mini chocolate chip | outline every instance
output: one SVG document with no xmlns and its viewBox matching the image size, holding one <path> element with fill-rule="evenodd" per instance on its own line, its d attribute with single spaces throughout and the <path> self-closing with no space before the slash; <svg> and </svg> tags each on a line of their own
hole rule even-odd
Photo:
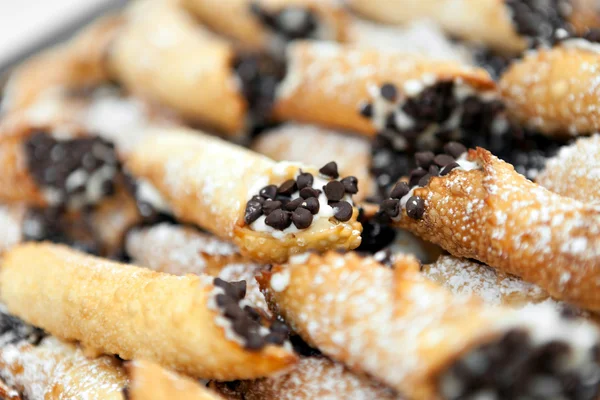
<svg viewBox="0 0 600 400">
<path fill-rule="evenodd" d="M 258 311 L 257 311 L 252 307 L 248 305 L 247 304 L 244 308 L 244 310 L 247 316 L 253 320 L 259 322 L 261 321 L 261 316 Z"/>
<path fill-rule="evenodd" d="M 314 179 L 312 174 L 308 173 L 300 173 L 296 179 L 297 185 L 298 190 L 302 190 L 304 188 L 308 187 L 312 187 L 312 186 Z"/>
<path fill-rule="evenodd" d="M 285 205 L 283 208 L 288 211 L 293 211 L 301 205 L 304 201 L 305 200 L 301 197 L 299 197 L 293 200 L 292 200 L 286 204 Z"/>
<path fill-rule="evenodd" d="M 415 159 L 417 166 L 426 169 L 432 164 L 435 157 L 434 153 L 430 151 L 427 151 L 423 152 L 419 152 L 415 153 Z"/>
<path fill-rule="evenodd" d="M 423 176 L 419 181 L 418 185 L 423 187 L 428 185 L 430 178 L 431 180 L 431 175 L 427 174 L 428 175 Z"/>
<path fill-rule="evenodd" d="M 459 167 L 459 164 L 455 162 L 453 162 L 451 163 L 446 165 L 440 172 L 440 176 L 444 176 L 451 172 L 453 169 Z"/>
<path fill-rule="evenodd" d="M 230 304 L 236 304 L 237 302 L 236 300 L 229 296 L 225 294 L 219 293 L 215 298 L 216 302 L 219 307 L 223 308 Z"/>
<path fill-rule="evenodd" d="M 122 392 L 122 396 L 124 400 L 130 400 L 130 391 L 128 386 L 126 386 L 120 391 Z"/>
<path fill-rule="evenodd" d="M 262 208 L 264 215 L 268 216 L 269 215 L 275 210 L 277 209 L 281 209 L 282 205 L 282 202 L 274 200 L 271 200 L 267 199 L 263 204 Z"/>
<path fill-rule="evenodd" d="M 331 161 L 322 167 L 319 171 L 322 174 L 329 177 L 336 179 L 339 177 L 337 162 Z"/>
<path fill-rule="evenodd" d="M 258 201 L 250 200 L 246 206 L 244 220 L 247 225 L 251 224 L 259 218 L 263 213 L 262 209 L 262 205 Z"/>
<path fill-rule="evenodd" d="M 406 207 L 407 215 L 412 218 L 417 220 L 422 218 L 425 208 L 424 200 L 417 196 L 412 196 L 407 200 Z"/>
<path fill-rule="evenodd" d="M 453 157 L 449 155 L 445 154 L 437 154 L 439 155 L 435 156 L 434 161 L 438 166 L 443 167 L 455 161 Z"/>
<path fill-rule="evenodd" d="M 366 103 L 362 103 L 359 108 L 359 112 L 363 117 L 367 118 L 371 118 L 373 115 L 373 106 L 371 103 L 365 102 Z"/>
<path fill-rule="evenodd" d="M 228 304 L 223 307 L 223 315 L 228 318 L 232 320 L 235 320 L 246 317 L 246 314 L 240 307 L 237 303 L 230 303 L 232 304 Z"/>
<path fill-rule="evenodd" d="M 286 337 L 283 333 L 272 332 L 263 338 L 265 342 L 270 344 L 281 345 L 285 342 Z"/>
<path fill-rule="evenodd" d="M 439 167 L 435 165 L 431 165 L 428 170 L 428 174 L 434 176 L 435 176 L 439 175 L 440 169 Z"/>
<path fill-rule="evenodd" d="M 240 281 L 235 281 L 229 282 L 230 288 L 229 292 L 225 289 L 227 294 L 239 300 L 245 299 L 244 298 L 246 294 L 247 286 L 245 279 Z"/>
<path fill-rule="evenodd" d="M 308 210 L 302 207 L 298 207 L 292 214 L 292 221 L 295 226 L 299 229 L 304 229 L 308 228 L 312 224 L 313 218 L 312 213 Z"/>
<path fill-rule="evenodd" d="M 281 184 L 278 189 L 278 193 L 286 196 L 290 196 L 293 193 L 297 191 L 297 185 L 295 180 L 291 179 L 290 179 Z"/>
<path fill-rule="evenodd" d="M 270 328 L 271 332 L 283 333 L 283 334 L 287 335 L 291 332 L 290 331 L 289 327 L 284 323 L 280 321 L 276 320 L 271 324 Z"/>
<path fill-rule="evenodd" d="M 400 199 L 404 196 L 409 193 L 410 189 L 407 183 L 405 182 L 398 182 L 392 190 L 389 196 L 393 199 Z"/>
<path fill-rule="evenodd" d="M 272 200 L 276 198 L 277 192 L 277 186 L 273 185 L 269 185 L 262 188 L 259 193 L 263 198 Z"/>
<path fill-rule="evenodd" d="M 265 341 L 264 340 L 259 334 L 255 333 L 254 333 L 252 334 L 251 334 L 246 337 L 246 341 L 244 347 L 248 350 L 258 350 L 262 349 L 265 345 Z"/>
<path fill-rule="evenodd" d="M 334 217 L 339 221 L 344 222 L 348 221 L 352 217 L 353 211 L 351 204 L 346 201 L 341 201 L 336 203 L 332 204 L 334 211 Z"/>
<path fill-rule="evenodd" d="M 451 156 L 456 159 L 466 152 L 467 150 L 465 146 L 457 142 L 450 142 L 445 145 L 444 146 L 444 151 Z"/>
<path fill-rule="evenodd" d="M 315 197 L 308 197 L 301 205 L 302 207 L 307 209 L 308 210 L 314 215 L 318 213 L 320 209 L 320 205 L 318 199 Z"/>
<path fill-rule="evenodd" d="M 265 220 L 265 224 L 274 228 L 278 230 L 283 230 L 290 226 L 292 222 L 291 219 L 291 212 L 285 211 L 278 209 L 272 212 L 267 216 Z"/>
<path fill-rule="evenodd" d="M 357 178 L 353 176 L 349 176 L 342 179 L 341 182 L 343 185 L 347 194 L 354 194 L 358 193 L 358 180 Z"/>
<path fill-rule="evenodd" d="M 391 102 L 395 101 L 397 98 L 397 89 L 395 85 L 391 83 L 386 83 L 381 86 L 380 91 L 382 97 L 387 100 Z"/>
<path fill-rule="evenodd" d="M 312 197 L 317 197 L 320 195 L 321 191 L 317 189 L 315 189 L 311 187 L 304 187 L 304 188 L 300 190 L 300 196 L 305 199 Z"/>
<path fill-rule="evenodd" d="M 344 186 L 341 182 L 337 181 L 329 181 L 323 188 L 326 196 L 329 201 L 333 201 L 335 202 L 339 201 L 343 198 L 345 194 L 345 190 Z"/>
<path fill-rule="evenodd" d="M 291 201 L 291 197 L 282 195 L 277 195 L 276 199 L 275 200 L 280 202 L 282 203 L 282 207 L 284 207 L 287 203 Z"/>
<path fill-rule="evenodd" d="M 409 179 L 409 186 L 411 187 L 416 186 L 421 178 L 427 174 L 427 170 L 420 168 L 418 168 L 411 171 Z"/>
<path fill-rule="evenodd" d="M 396 199 L 385 199 L 381 204 L 381 210 L 387 215 L 391 218 L 394 218 L 398 216 L 400 212 L 400 201 Z"/>
<path fill-rule="evenodd" d="M 256 201 L 260 203 L 261 205 L 265 200 L 265 199 L 259 195 L 254 195 L 253 197 L 252 195 L 251 201 Z"/>
</svg>

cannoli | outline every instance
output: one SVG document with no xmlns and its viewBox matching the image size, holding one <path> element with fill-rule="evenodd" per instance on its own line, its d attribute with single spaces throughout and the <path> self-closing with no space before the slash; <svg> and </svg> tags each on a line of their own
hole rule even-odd
<svg viewBox="0 0 600 400">
<path fill-rule="evenodd" d="M 427 240 L 437 244 L 454 256 L 475 259 L 504 272 L 515 275 L 544 289 L 552 296 L 587 309 L 600 310 L 600 298 L 598 291 L 600 224 L 600 208 L 552 193 L 515 172 L 512 166 L 500 160 L 482 148 L 468 151 L 461 145 L 452 142 L 446 148 L 446 153 L 435 156 L 418 154 L 420 167 L 412 171 L 407 181 L 398 182 L 381 206 L 394 225 L 408 230 Z"/>
<path fill-rule="evenodd" d="M 360 244 L 361 225 L 356 221 L 358 211 L 353 205 L 351 197 L 358 190 L 356 177 L 341 178 L 333 161 L 320 169 L 287 162 L 279 163 L 240 147 L 196 131 L 180 129 L 165 134 L 152 136 L 134 150 L 125 167 L 137 178 L 144 179 L 154 186 L 165 200 L 178 220 L 195 224 L 226 240 L 230 240 L 239 247 L 241 254 L 260 262 L 283 261 L 291 255 L 310 250 L 323 250 L 333 248 L 354 249 Z"/>
<path fill-rule="evenodd" d="M 581 138 L 571 145 L 563 147 L 555 157 L 548 160 L 543 171 L 537 177 L 536 182 L 542 186 L 560 195 L 573 198 L 585 203 L 595 203 L 600 202 L 600 134 L 587 138 Z"/>
<path fill-rule="evenodd" d="M 499 52 L 517 54 L 531 46 L 552 43 L 555 39 L 572 31 L 570 17 L 573 11 L 570 0 L 533 1 L 527 0 L 487 0 L 465 1 L 443 0 L 405 0 L 392 2 L 385 0 L 350 0 L 349 4 L 352 9 L 365 16 L 383 22 L 401 24 L 414 20 L 427 19 L 435 21 L 450 35 L 468 41 L 483 44 Z"/>
<path fill-rule="evenodd" d="M 343 400 L 347 399 L 362 400 L 374 399 L 383 400 L 400 399 L 391 390 L 365 377 L 353 374 L 342 365 L 334 362 L 324 357 L 307 357 L 301 359 L 288 373 L 270 378 L 248 381 L 220 382 L 213 382 L 209 385 L 229 400 L 275 400 L 284 399 L 307 400 L 311 399 L 334 400 Z"/>
<path fill-rule="evenodd" d="M 593 34 L 585 38 L 567 39 L 551 49 L 543 48 L 527 53 L 522 60 L 514 62 L 501 78 L 499 85 L 510 116 L 523 125 L 553 137 L 565 137 L 592 133 L 600 130 L 600 113 L 596 106 L 599 90 L 596 84 L 597 74 L 597 66 L 600 62 L 599 45 L 594 42 Z"/>
<path fill-rule="evenodd" d="M 252 149 L 277 161 L 295 161 L 313 165 L 323 165 L 334 159 L 338 165 L 339 171 L 342 175 L 350 175 L 355 176 L 360 184 L 360 190 L 353 199 L 359 203 L 373 191 L 371 178 L 369 172 L 371 149 L 369 142 L 363 138 L 342 133 L 311 125 L 286 124 L 263 133 L 252 143 Z"/>
<path fill-rule="evenodd" d="M 126 367 L 129 378 L 129 384 L 126 390 L 126 400 L 167 400 L 171 399 L 186 400 L 218 400 L 222 398 L 204 387 L 198 382 L 186 377 L 165 369 L 159 365 L 152 362 L 144 361 L 133 361 L 126 364 Z"/>
<path fill-rule="evenodd" d="M 212 29 L 233 39 L 244 47 L 256 50 L 266 50 L 277 54 L 282 52 L 288 42 L 299 39 L 309 39 L 333 41 L 345 41 L 347 34 L 348 14 L 341 3 L 335 0 L 228 0 L 224 3 L 218 0 L 182 0 L 183 5 L 196 15 L 201 21 Z"/>
<path fill-rule="evenodd" d="M 272 98 L 271 89 L 275 85 L 277 72 L 271 65 L 263 67 L 261 62 L 251 57 L 237 57 L 232 46 L 195 23 L 192 18 L 174 4 L 165 1 L 137 2 L 127 12 L 126 24 L 112 44 L 109 56 L 109 64 L 114 78 L 132 92 L 142 97 L 170 107 L 188 120 L 210 126 L 231 137 L 242 133 L 250 123 L 249 118 L 261 119 Z"/>
<path fill-rule="evenodd" d="M 420 275 L 417 260 L 408 256 L 396 258 L 393 272 L 371 258 L 362 258 L 354 253 L 341 254 L 329 252 L 323 256 L 313 254 L 294 257 L 288 265 L 275 267 L 258 278 L 268 300 L 303 338 L 329 356 L 344 363 L 352 370 L 367 373 L 410 398 L 437 399 L 477 398 L 486 394 L 491 398 L 576 398 L 573 393 L 586 393 L 585 398 L 593 399 L 600 385 L 598 357 L 595 347 L 600 337 L 595 326 L 584 321 L 564 318 L 553 309 L 547 308 L 531 313 L 484 305 L 475 297 L 457 296 Z M 576 377 L 572 386 L 560 383 L 566 375 Z M 556 345 L 566 350 L 557 354 L 552 350 Z M 549 380 L 543 386 L 539 381 L 543 377 Z"/>
<path fill-rule="evenodd" d="M 57 88 L 83 87 L 96 85 L 108 79 L 108 72 L 105 67 L 104 61 L 108 45 L 118 30 L 122 21 L 118 15 L 109 15 L 98 20 L 85 28 L 71 40 L 32 57 L 14 71 L 10 76 L 4 88 L 0 111 L 4 113 L 26 107 L 32 104 L 40 95 Z"/>
<path fill-rule="evenodd" d="M 384 129 L 397 130 L 405 136 L 429 125 L 451 124 L 444 129 L 456 128 L 456 123 L 461 122 L 462 104 L 466 99 L 482 107 L 495 100 L 495 84 L 484 70 L 449 61 L 431 60 L 418 55 L 344 46 L 332 43 L 298 42 L 287 47 L 287 73 L 277 89 L 274 108 L 274 118 L 281 120 L 293 120 L 339 128 L 371 136 Z M 440 97 L 434 111 L 427 107 L 427 112 L 422 112 L 421 103 L 431 101 L 433 96 Z M 459 114 L 449 120 L 450 114 Z M 406 141 L 402 136 L 397 141 Z"/>
<path fill-rule="evenodd" d="M 277 322 L 266 327 L 255 310 L 244 302 L 245 282 L 228 283 L 217 278 L 189 275 L 179 277 L 89 256 L 60 245 L 44 244 L 22 244 L 6 253 L 0 274 L 0 293 L 10 312 L 62 339 L 80 341 L 84 346 L 109 354 L 117 354 L 124 359 L 146 359 L 158 362 L 165 366 L 202 378 L 227 380 L 263 377 L 284 369 L 296 362 L 296 357 L 285 346 L 285 326 Z"/>
</svg>

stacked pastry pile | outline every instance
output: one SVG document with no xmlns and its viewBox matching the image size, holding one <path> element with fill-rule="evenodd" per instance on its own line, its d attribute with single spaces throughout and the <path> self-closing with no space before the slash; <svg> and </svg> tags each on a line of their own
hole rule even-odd
<svg viewBox="0 0 600 400">
<path fill-rule="evenodd" d="M 593 0 L 347 0 L 137 0 L 118 13 L 102 17 L 68 41 L 31 58 L 11 73 L 3 92 L 0 119 L 0 398 L 18 399 L 596 399 L 600 394 L 600 332 L 595 312 L 600 311 L 600 136 L 593 136 L 600 127 L 600 10 Z"/>
</svg>

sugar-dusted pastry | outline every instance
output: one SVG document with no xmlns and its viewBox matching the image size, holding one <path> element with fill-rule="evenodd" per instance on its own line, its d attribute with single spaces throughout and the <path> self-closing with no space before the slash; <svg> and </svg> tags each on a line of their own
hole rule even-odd
<svg viewBox="0 0 600 400">
<path fill-rule="evenodd" d="M 429 125 L 449 123 L 452 127 L 461 121 L 462 103 L 467 100 L 480 108 L 495 102 L 495 84 L 484 70 L 449 61 L 429 59 L 419 55 L 340 45 L 334 43 L 298 42 L 287 47 L 287 72 L 277 89 L 274 108 L 274 117 L 280 120 L 293 120 L 344 129 L 371 136 L 384 129 L 414 132 L 424 124 Z M 435 101 L 441 101 L 445 107 L 440 111 L 436 109 L 429 113 L 418 105 L 425 101 Z M 406 141 L 404 134 L 398 137 L 398 141 Z M 449 119 L 454 112 L 460 116 Z"/>
<path fill-rule="evenodd" d="M 216 390 L 229 400 L 309 400 L 313 399 L 330 400 L 368 400 L 372 399 L 385 400 L 400 399 L 392 390 L 369 379 L 352 373 L 343 366 L 324 357 L 307 357 L 301 359 L 288 373 L 264 379 L 243 381 L 225 382 L 212 382 L 210 386 Z"/>
<path fill-rule="evenodd" d="M 324 165 L 333 159 L 337 163 L 339 171 L 342 175 L 352 175 L 358 179 L 360 190 L 354 197 L 355 201 L 359 202 L 366 197 L 373 191 L 369 168 L 371 153 L 371 145 L 367 139 L 357 136 L 351 136 L 345 133 L 311 125 L 305 125 L 289 123 L 264 132 L 252 143 L 252 149 L 277 161 L 295 161 L 312 165 Z"/>
<path fill-rule="evenodd" d="M 104 356 L 93 359 L 87 358 L 80 349 L 76 346 L 46 335 L 42 331 L 9 314 L 4 306 L 0 304 L 0 377 L 11 387 L 17 390 L 28 400 L 53 400 L 75 398 L 86 398 L 118 400 L 124 399 L 120 393 L 126 382 L 125 372 L 120 369 L 120 364 L 114 357 Z M 5 395 L 0 389 L 0 395 Z"/>
<path fill-rule="evenodd" d="M 309 250 L 354 249 L 360 244 L 361 225 L 356 220 L 358 213 L 352 202 L 352 195 L 358 193 L 357 179 L 352 176 L 341 178 L 333 161 L 319 170 L 302 164 L 275 161 L 243 148 L 197 131 L 175 128 L 166 134 L 151 136 L 133 151 L 125 166 L 136 177 L 148 181 L 162 196 L 178 220 L 195 224 L 223 239 L 231 241 L 239 247 L 241 254 L 260 262 L 284 261 L 291 255 Z"/>
<path fill-rule="evenodd" d="M 370 258 L 362 258 L 355 253 L 340 254 L 329 252 L 322 256 L 313 254 L 295 257 L 288 265 L 276 266 L 258 279 L 270 303 L 307 342 L 356 371 L 367 373 L 410 398 L 435 399 L 477 398 L 486 394 L 492 398 L 533 398 L 540 396 L 547 398 L 576 398 L 573 393 L 586 393 L 585 398 L 593 399 L 600 385 L 597 346 L 600 337 L 595 326 L 585 321 L 564 318 L 552 308 L 537 309 L 534 313 L 484 305 L 477 297 L 457 296 L 422 276 L 417 261 L 410 256 L 396 258 L 394 271 Z M 567 385 L 561 384 L 566 374 L 575 378 Z M 555 346 L 565 350 L 555 352 Z M 545 384 L 538 383 L 543 376 Z"/>
<path fill-rule="evenodd" d="M 538 175 L 536 182 L 542 186 L 554 192 L 567 197 L 571 197 L 585 203 L 600 203 L 600 135 L 596 135 L 586 138 L 581 138 L 571 145 L 563 147 L 556 156 L 548 160 L 544 170 Z"/>
<path fill-rule="evenodd" d="M 501 305 L 518 308 L 531 304 L 543 302 L 549 299 L 549 295 L 537 285 L 526 282 L 515 276 L 498 271 L 477 262 L 442 254 L 434 263 L 422 265 L 421 271 L 426 277 L 447 288 L 455 294 L 476 295 L 481 298 L 486 304 L 495 305 Z"/>
<path fill-rule="evenodd" d="M 587 309 L 600 310 L 600 298 L 598 291 L 600 268 L 600 208 L 595 206 L 553 193 L 518 174 L 511 165 L 500 160 L 482 148 L 468 151 L 460 144 L 452 143 L 446 147 L 446 153 L 435 156 L 418 154 L 420 167 L 412 171 L 407 182 L 399 182 L 380 207 L 392 220 L 394 225 L 407 229 L 425 239 L 439 245 L 454 256 L 475 259 L 504 272 L 515 275 L 544 289 L 552 296 Z"/>
<path fill-rule="evenodd" d="M 126 368 L 129 378 L 129 382 L 126 392 L 126 400 L 166 400 L 170 399 L 187 400 L 217 400 L 222 399 L 219 395 L 204 387 L 197 381 L 190 378 L 168 370 L 157 364 L 152 362 L 135 360 L 127 363 Z"/>
<path fill-rule="evenodd" d="M 263 118 L 272 95 L 263 96 L 268 85 L 274 87 L 276 80 L 269 66 L 263 68 L 260 60 L 250 57 L 237 57 L 232 45 L 196 23 L 190 15 L 169 1 L 136 2 L 126 11 L 126 24 L 112 43 L 108 61 L 114 78 L 130 91 L 141 97 L 155 101 L 171 108 L 187 119 L 213 127 L 225 134 L 234 136 L 243 132 L 252 119 Z"/>
<path fill-rule="evenodd" d="M 224 1 L 214 0 L 181 0 L 182 4 L 199 18 L 202 22 L 212 29 L 231 38 L 244 47 L 256 50 L 266 50 L 277 54 L 283 51 L 288 42 L 299 39 L 311 39 L 333 41 L 344 41 L 347 35 L 348 13 L 344 8 L 342 3 L 336 0 L 228 0 Z"/>
<path fill-rule="evenodd" d="M 591 41 L 595 38 L 589 36 L 585 38 L 567 39 L 552 48 L 542 48 L 527 53 L 520 61 L 515 61 L 503 75 L 499 84 L 508 111 L 512 117 L 520 123 L 554 137 L 575 136 L 592 133 L 600 130 L 600 111 L 596 108 L 597 99 L 600 93 L 596 80 L 600 62 L 600 45 Z"/>
<path fill-rule="evenodd" d="M 569 20 L 573 11 L 571 0 L 551 0 L 547 1 L 525 0 L 470 0 L 466 1 L 446 0 L 399 0 L 391 2 L 386 0 L 350 0 L 349 4 L 352 9 L 369 18 L 388 23 L 401 24 L 420 19 L 430 19 L 439 24 L 449 35 L 473 42 L 483 44 L 500 52 L 518 54 L 530 46 L 551 43 L 558 37 L 567 34 L 572 28 Z"/>
<path fill-rule="evenodd" d="M 121 25 L 121 18 L 117 15 L 108 15 L 94 22 L 77 34 L 71 40 L 33 56 L 15 69 L 10 75 L 3 92 L 1 111 L 6 112 L 16 110 L 30 105 L 41 95 L 60 87 L 73 88 L 91 86 L 104 82 L 108 79 L 108 72 L 105 67 L 104 60 L 108 45 Z"/>
<path fill-rule="evenodd" d="M 347 43 L 357 47 L 375 48 L 383 51 L 387 51 L 420 54 L 431 59 L 458 61 L 469 64 L 474 62 L 470 50 L 465 46 L 457 43 L 448 38 L 437 24 L 429 20 L 416 20 L 401 26 L 387 25 L 369 21 L 355 16 L 349 25 Z"/>
<path fill-rule="evenodd" d="M 226 265 L 231 264 L 247 262 L 245 258 L 240 255 L 239 250 L 235 245 L 193 228 L 165 223 L 152 226 L 136 228 L 127 233 L 125 242 L 126 252 L 136 264 L 158 271 L 178 275 L 182 275 L 190 273 L 217 276 Z"/>
<path fill-rule="evenodd" d="M 253 306 L 259 309 L 265 315 L 270 315 L 267 305 L 255 279 L 255 274 L 261 270 L 263 266 L 250 262 L 239 253 L 239 249 L 234 245 L 218 238 L 190 227 L 163 223 L 153 226 L 133 229 L 126 235 L 125 246 L 126 253 L 135 264 L 157 271 L 176 275 L 195 274 L 206 274 L 217 277 L 229 282 L 246 280 L 246 300 Z"/>
<path fill-rule="evenodd" d="M 4 257 L 0 277 L 0 291 L 9 311 L 15 315 L 62 339 L 81 341 L 84 346 L 109 354 L 117 354 L 124 359 L 147 359 L 189 374 L 209 379 L 247 379 L 267 376 L 290 366 L 296 361 L 296 356 L 284 346 L 286 331 L 277 322 L 268 327 L 262 326 L 255 310 L 244 302 L 245 281 L 230 283 L 204 275 L 200 276 L 188 275 L 181 277 L 114 262 L 86 255 L 60 245 L 44 244 L 24 244 L 11 249 Z"/>
</svg>

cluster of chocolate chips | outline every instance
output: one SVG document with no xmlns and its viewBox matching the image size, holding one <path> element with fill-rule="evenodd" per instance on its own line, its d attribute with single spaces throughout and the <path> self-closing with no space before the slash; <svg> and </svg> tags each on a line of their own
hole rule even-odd
<svg viewBox="0 0 600 400">
<path fill-rule="evenodd" d="M 346 222 L 351 218 L 353 211 L 352 204 L 342 199 L 347 195 L 352 195 L 358 192 L 358 179 L 352 176 L 337 180 L 339 176 L 336 162 L 330 162 L 318 171 L 323 175 L 332 179 L 320 189 L 313 188 L 314 178 L 310 173 L 302 172 L 294 179 L 287 180 L 280 185 L 269 185 L 262 188 L 258 195 L 253 196 L 246 204 L 245 215 L 245 224 L 250 225 L 263 215 L 265 216 L 265 224 L 275 229 L 283 231 L 292 224 L 299 229 L 306 229 L 312 224 L 314 216 L 320 211 L 319 196 L 324 193 L 330 206 L 334 209 L 334 217 L 341 222 Z"/>
<path fill-rule="evenodd" d="M 282 322 L 278 320 L 274 320 L 267 329 L 262 323 L 263 319 L 261 314 L 257 310 L 252 307 L 247 305 L 242 307 L 240 303 L 244 298 L 246 294 L 246 281 L 231 282 L 227 282 L 219 278 L 214 278 L 214 285 L 222 289 L 223 293 L 217 294 L 216 299 L 216 304 L 220 309 L 224 317 L 230 320 L 233 331 L 243 339 L 245 348 L 249 350 L 259 350 L 270 344 L 278 345 L 282 345 L 288 337 L 290 332 L 289 328 Z M 269 333 L 264 333 L 265 328 Z"/>
<path fill-rule="evenodd" d="M 49 201 L 52 206 L 57 206 L 65 204 L 71 207 L 79 208 L 96 204 L 106 196 L 111 195 L 114 190 L 114 181 L 118 173 L 119 165 L 113 144 L 99 137 L 88 137 L 65 140 L 58 140 L 44 132 L 37 132 L 29 136 L 25 143 L 25 148 L 28 169 L 34 180 L 50 194 Z"/>
<path fill-rule="evenodd" d="M 589 359 L 594 360 L 592 368 L 596 370 L 588 371 L 569 370 L 567 360 L 572 350 L 567 342 L 557 340 L 535 346 L 528 332 L 522 329 L 512 329 L 495 342 L 484 345 L 471 351 L 455 362 L 446 373 L 442 374 L 439 383 L 440 390 L 444 399 L 471 399 L 480 398 L 511 399 L 569 399 L 594 400 L 598 394 L 598 373 L 600 369 L 597 349 L 593 349 Z"/>
<path fill-rule="evenodd" d="M 425 88 L 418 94 L 409 98 L 402 102 L 386 116 L 385 128 L 379 132 L 372 145 L 371 171 L 376 179 L 380 198 L 384 198 L 391 185 L 413 168 L 412 154 L 419 151 L 440 151 L 445 143 L 452 141 L 464 141 L 471 137 L 502 138 L 507 133 L 496 128 L 498 118 L 504 114 L 504 104 L 498 100 L 485 100 L 475 94 L 469 95 L 459 100 L 455 95 L 456 84 L 452 81 L 442 81 Z M 396 87 L 389 82 L 380 87 L 380 96 L 387 102 L 396 103 L 399 95 Z M 365 118 L 375 118 L 373 103 L 364 103 L 359 111 Z M 410 128 L 399 126 L 396 117 L 398 110 L 413 121 Z M 460 109 L 459 119 L 452 116 Z M 431 127 L 436 127 L 432 133 Z"/>
<path fill-rule="evenodd" d="M 20 319 L 7 313 L 3 306 L 0 309 L 0 344 L 5 345 L 15 343 L 22 341 L 26 341 L 33 344 L 37 344 L 45 335 L 44 331 L 40 329 L 28 324 Z"/>
<path fill-rule="evenodd" d="M 292 6 L 285 7 L 275 12 L 270 12 L 262 7 L 259 2 L 253 2 L 250 6 L 251 11 L 261 22 L 265 26 L 284 38 L 285 40 L 289 41 L 301 39 L 315 38 L 318 30 L 318 20 L 315 14 L 310 10 L 304 7 Z"/>
<path fill-rule="evenodd" d="M 506 0 L 505 4 L 509 8 L 513 23 L 518 34 L 525 37 L 528 40 L 531 47 L 536 47 L 540 45 L 549 45 L 554 43 L 563 36 L 570 35 L 573 29 L 568 19 L 572 11 L 572 7 L 571 0 Z"/>
<path fill-rule="evenodd" d="M 432 177 L 439 176 L 445 176 L 460 165 L 456 161 L 467 149 L 462 144 L 455 142 L 449 142 L 444 147 L 445 153 L 436 155 L 430 151 L 416 153 L 414 157 L 417 167 L 410 172 L 408 182 L 401 181 L 397 183 L 391 191 L 388 199 L 384 200 L 381 204 L 381 210 L 387 217 L 392 218 L 398 217 L 401 211 L 401 200 L 410 193 L 411 189 L 417 187 L 423 187 L 427 185 Z M 422 218 L 425 210 L 425 202 L 420 196 L 410 196 L 405 204 L 407 215 L 411 218 L 418 220 Z"/>
<path fill-rule="evenodd" d="M 284 78 L 286 70 L 284 63 L 266 55 L 248 54 L 240 54 L 234 62 L 233 69 L 240 81 L 242 93 L 247 101 L 249 109 L 248 113 L 251 119 L 251 125 L 253 129 L 262 129 L 269 121 L 272 107 L 274 103 L 276 88 L 280 81 Z"/>
<path fill-rule="evenodd" d="M 396 236 L 396 230 L 389 226 L 389 219 L 380 211 L 374 215 L 369 217 L 365 214 L 364 210 L 361 208 L 357 219 L 361 224 L 363 228 L 361 235 L 362 238 L 360 246 L 355 250 L 362 253 L 374 254 L 389 246 L 394 240 Z"/>
</svg>

